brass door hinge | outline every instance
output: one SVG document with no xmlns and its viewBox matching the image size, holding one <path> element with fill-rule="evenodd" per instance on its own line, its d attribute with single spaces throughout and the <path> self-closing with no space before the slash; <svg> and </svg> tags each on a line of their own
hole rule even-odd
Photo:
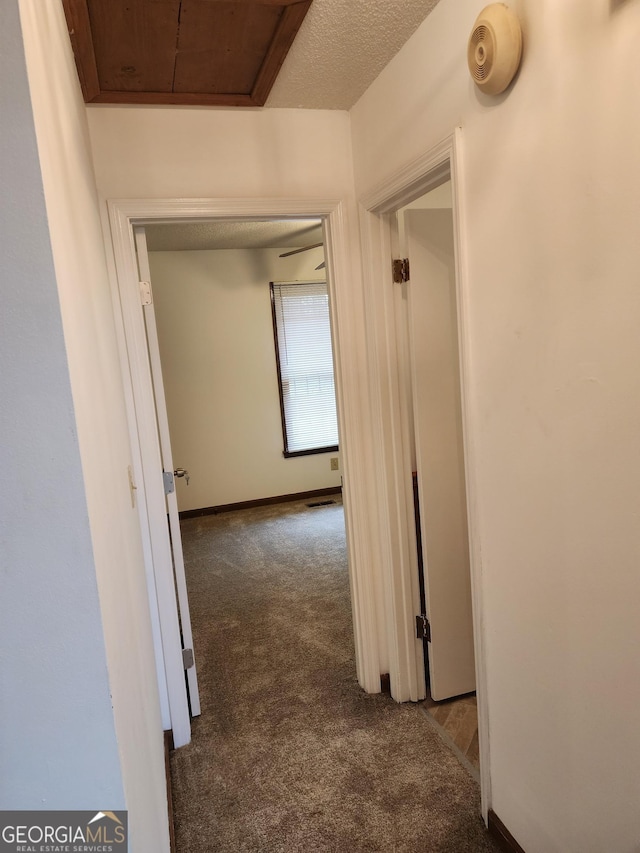
<svg viewBox="0 0 640 853">
<path fill-rule="evenodd" d="M 406 258 L 402 259 L 393 259 L 393 279 L 394 283 L 403 283 L 409 281 L 409 259 Z"/>
</svg>

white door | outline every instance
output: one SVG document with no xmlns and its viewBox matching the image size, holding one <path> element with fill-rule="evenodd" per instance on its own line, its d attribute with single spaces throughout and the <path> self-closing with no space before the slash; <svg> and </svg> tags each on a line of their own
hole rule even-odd
<svg viewBox="0 0 640 853">
<path fill-rule="evenodd" d="M 405 230 L 410 268 L 408 289 L 411 360 L 417 471 L 424 567 L 427 615 L 430 625 L 429 659 L 430 691 L 435 701 L 475 691 L 475 673 L 467 513 L 463 446 L 453 226 L 451 209 L 405 210 Z"/>
<path fill-rule="evenodd" d="M 149 284 L 148 297 L 143 297 L 143 310 L 155 406 L 158 436 L 164 483 L 165 516 L 156 530 L 156 536 L 164 538 L 168 534 L 170 545 L 171 567 L 177 598 L 181 645 L 187 679 L 189 704 L 192 716 L 198 716 L 201 712 L 194 650 L 177 502 L 166 405 L 159 350 L 157 328 L 151 294 L 151 282 L 145 231 L 144 227 L 136 226 L 134 230 L 140 280 Z M 166 566 L 157 566 L 154 560 L 154 570 L 166 573 Z M 179 690 L 181 684 L 174 684 L 175 690 Z"/>
</svg>

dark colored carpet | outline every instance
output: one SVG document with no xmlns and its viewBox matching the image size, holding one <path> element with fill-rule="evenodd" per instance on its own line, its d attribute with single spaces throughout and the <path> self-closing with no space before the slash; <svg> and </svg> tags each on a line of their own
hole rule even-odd
<svg viewBox="0 0 640 853">
<path fill-rule="evenodd" d="M 356 683 L 342 507 L 338 505 L 309 509 L 303 501 L 183 521 L 184 548 L 202 702 L 202 716 L 193 723 L 193 743 L 173 753 L 171 762 L 178 853 L 261 851 L 398 851 L 434 853 L 496 850 L 479 817 L 479 788 L 434 731 L 424 713 L 414 704 L 398 705 L 386 695 L 367 696 Z"/>
</svg>

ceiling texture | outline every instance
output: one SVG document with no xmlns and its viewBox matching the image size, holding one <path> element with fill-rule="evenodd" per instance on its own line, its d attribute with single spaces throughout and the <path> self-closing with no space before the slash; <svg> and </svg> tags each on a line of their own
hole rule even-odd
<svg viewBox="0 0 640 853">
<path fill-rule="evenodd" d="M 349 110 L 435 7 L 440 0 L 313 0 L 312 6 L 303 22 L 266 103 L 267 107 Z"/>
<path fill-rule="evenodd" d="M 349 109 L 437 4 L 438 0 L 62 0 L 85 101 L 95 103 L 301 108 L 312 109 Z"/>
</svg>

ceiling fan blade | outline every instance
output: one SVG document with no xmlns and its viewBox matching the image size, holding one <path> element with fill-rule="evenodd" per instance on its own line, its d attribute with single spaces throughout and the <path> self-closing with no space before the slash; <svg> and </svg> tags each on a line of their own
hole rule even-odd
<svg viewBox="0 0 640 853">
<path fill-rule="evenodd" d="M 284 258 L 303 252 L 316 248 L 323 246 L 322 242 L 318 243 L 307 246 L 293 250 L 287 252 L 279 255 L 280 258 Z"/>
<path fill-rule="evenodd" d="M 316 272 L 318 270 L 324 269 L 326 266 L 326 265 L 325 261 L 323 261 L 315 268 Z"/>
</svg>

